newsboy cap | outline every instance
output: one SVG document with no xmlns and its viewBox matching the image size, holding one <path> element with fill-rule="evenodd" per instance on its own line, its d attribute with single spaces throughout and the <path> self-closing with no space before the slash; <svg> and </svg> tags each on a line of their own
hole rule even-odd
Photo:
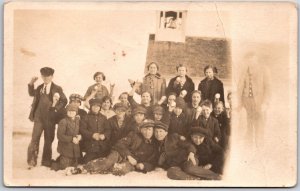
<svg viewBox="0 0 300 191">
<path fill-rule="evenodd" d="M 53 69 L 49 67 L 44 67 L 40 69 L 40 71 L 41 75 L 46 77 L 51 76 L 54 74 L 54 69 Z"/>
<path fill-rule="evenodd" d="M 83 101 L 83 97 L 81 95 L 77 94 L 71 94 L 69 98 L 70 102 L 73 101 L 78 100 L 79 101 Z"/>
<path fill-rule="evenodd" d="M 164 112 L 164 108 L 162 106 L 158 105 L 156 106 L 154 106 L 153 111 L 154 114 L 162 114 L 163 116 Z"/>
<path fill-rule="evenodd" d="M 153 120 L 147 119 L 146 119 L 141 123 L 140 128 L 141 130 L 141 128 L 145 128 L 152 127 L 153 128 L 155 124 Z"/>
<path fill-rule="evenodd" d="M 134 108 L 132 113 L 134 114 L 132 115 L 135 115 L 139 113 L 144 114 L 146 114 L 147 110 L 142 106 L 136 106 L 138 107 Z"/>
<path fill-rule="evenodd" d="M 169 129 L 168 125 L 160 121 L 155 121 L 155 126 L 153 127 L 160 129 L 164 129 L 162 130 L 168 131 L 168 127 Z"/>
<path fill-rule="evenodd" d="M 76 106 L 72 105 L 71 106 L 70 104 L 66 106 L 66 110 L 69 111 L 76 111 L 77 113 L 78 109 Z"/>
<path fill-rule="evenodd" d="M 119 109 L 123 111 L 127 111 L 128 109 L 127 105 L 126 105 L 122 103 L 116 103 L 113 108 L 114 110 Z"/>
<path fill-rule="evenodd" d="M 198 126 L 194 127 L 192 127 L 191 130 L 191 135 L 198 135 L 206 137 L 207 135 L 207 130 Z"/>
<path fill-rule="evenodd" d="M 184 99 L 180 97 L 177 97 L 175 103 L 176 101 L 176 107 L 178 107 L 182 109 L 184 109 L 186 106 Z"/>
<path fill-rule="evenodd" d="M 89 100 L 90 107 L 94 106 L 92 105 L 97 105 L 101 107 L 102 103 L 101 99 L 94 98 L 94 99 Z"/>
</svg>

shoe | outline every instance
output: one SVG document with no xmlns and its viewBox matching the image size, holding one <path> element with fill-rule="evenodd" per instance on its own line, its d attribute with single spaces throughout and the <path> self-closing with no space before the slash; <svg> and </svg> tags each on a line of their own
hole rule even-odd
<svg viewBox="0 0 300 191">
<path fill-rule="evenodd" d="M 36 166 L 36 162 L 32 159 L 28 164 L 28 170 L 29 170 L 35 167 Z"/>
<path fill-rule="evenodd" d="M 51 163 L 53 162 L 50 161 L 43 161 L 41 165 L 49 168 L 51 167 Z"/>
</svg>

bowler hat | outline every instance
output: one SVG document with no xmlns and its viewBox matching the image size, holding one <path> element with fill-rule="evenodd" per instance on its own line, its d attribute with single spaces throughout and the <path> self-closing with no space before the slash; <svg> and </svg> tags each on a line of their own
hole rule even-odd
<svg viewBox="0 0 300 191">
<path fill-rule="evenodd" d="M 191 130 L 191 135 L 200 135 L 205 137 L 206 135 L 207 137 L 207 130 L 198 126 L 194 127 L 192 127 Z"/>
<path fill-rule="evenodd" d="M 40 71 L 41 75 L 46 77 L 51 76 L 54 74 L 54 69 L 53 69 L 49 67 L 44 67 L 40 69 Z"/>
<path fill-rule="evenodd" d="M 169 129 L 168 125 L 160 121 L 155 121 L 155 128 L 164 129 L 162 130 L 168 131 L 168 127 Z"/>
<path fill-rule="evenodd" d="M 139 113 L 146 114 L 147 111 L 144 107 L 140 106 L 136 106 L 138 107 L 134 108 L 132 113 L 134 114 L 132 115 L 135 115 Z"/>
<path fill-rule="evenodd" d="M 90 100 L 89 101 L 90 106 L 97 105 L 101 107 L 102 103 L 101 99 L 95 98 Z"/>
</svg>

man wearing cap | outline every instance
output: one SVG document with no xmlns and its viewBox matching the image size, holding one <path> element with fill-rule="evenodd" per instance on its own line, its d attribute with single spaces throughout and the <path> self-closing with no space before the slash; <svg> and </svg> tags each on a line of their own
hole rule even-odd
<svg viewBox="0 0 300 191">
<path fill-rule="evenodd" d="M 188 137 L 189 133 L 189 128 L 188 119 L 186 115 L 183 111 L 185 110 L 186 106 L 184 99 L 180 97 L 177 97 L 176 100 L 176 104 L 175 108 L 172 113 L 170 117 L 169 132 L 171 134 L 176 133 L 180 135 L 182 139 L 186 139 Z"/>
<path fill-rule="evenodd" d="M 80 133 L 82 134 L 83 138 L 83 143 L 86 154 L 83 158 L 83 162 L 86 163 L 97 158 L 107 156 L 108 153 L 110 148 L 110 142 L 111 130 L 108 126 L 106 117 L 100 113 L 101 101 L 101 100 L 97 98 L 93 98 L 89 102 L 91 109 L 84 119 L 80 121 Z"/>
<path fill-rule="evenodd" d="M 76 106 L 72 105 L 68 105 L 66 108 L 67 116 L 59 122 L 58 127 L 57 133 L 58 143 L 57 150 L 60 155 L 55 162 L 52 163 L 51 168 L 51 169 L 56 170 L 62 170 L 69 166 L 77 166 L 79 157 L 80 157 L 80 151 L 79 142 L 82 138 L 80 134 L 79 133 L 79 118 L 77 115 L 78 109 Z"/>
<path fill-rule="evenodd" d="M 180 135 L 176 133 L 172 134 L 168 134 L 168 129 L 169 131 L 168 125 L 162 122 L 158 121 L 155 124 L 155 128 L 154 132 L 155 138 L 157 142 L 157 146 L 159 153 L 158 166 L 163 168 L 167 170 L 167 176 L 171 179 L 178 179 L 182 180 L 193 179 L 198 179 L 198 177 L 193 176 L 182 171 L 181 168 L 191 163 L 197 164 L 194 155 L 196 152 L 195 148 L 193 147 L 191 143 L 180 139 Z"/>
<path fill-rule="evenodd" d="M 139 128 L 142 123 L 145 119 L 145 118 L 147 111 L 143 106 L 137 106 L 137 107 L 133 109 L 132 114 L 133 118 L 131 119 L 129 125 L 131 130 L 139 132 Z"/>
<path fill-rule="evenodd" d="M 51 166 L 52 152 L 52 143 L 54 139 L 55 133 L 55 125 L 57 121 L 57 114 L 67 103 L 67 99 L 61 87 L 57 85 L 52 82 L 53 79 L 54 69 L 48 67 L 40 68 L 41 77 L 44 83 L 40 85 L 35 89 L 34 84 L 38 79 L 38 77 L 33 77 L 28 85 L 28 91 L 30 96 L 34 97 L 30 113 L 29 118 L 34 124 L 31 141 L 28 148 L 27 157 L 27 162 L 29 166 L 29 169 L 37 165 L 37 160 L 39 149 L 39 144 L 41 135 L 44 130 L 44 143 L 42 159 L 42 165 L 49 167 Z"/>
<path fill-rule="evenodd" d="M 211 139 L 207 138 L 207 131 L 206 131 L 202 128 L 196 127 L 192 127 L 191 130 L 191 137 L 192 143 L 196 150 L 195 156 L 197 160 L 197 166 L 202 167 L 200 168 L 196 168 L 193 166 L 187 166 L 185 170 L 187 172 L 196 176 L 203 176 L 205 178 L 213 177 L 218 178 L 218 174 L 222 174 L 223 170 L 224 156 L 224 152 L 222 148 L 217 144 L 213 141 Z"/>
<path fill-rule="evenodd" d="M 128 109 L 127 105 L 126 105 L 122 103 L 116 103 L 113 108 L 113 110 L 117 114 L 109 119 L 108 120 L 108 125 L 111 130 L 111 145 L 113 145 L 119 140 L 124 137 L 128 135 L 128 133 L 132 130 L 131 127 L 130 125 L 129 127 L 129 118 L 126 114 L 126 112 Z"/>
<path fill-rule="evenodd" d="M 157 146 L 154 140 L 152 140 L 153 134 L 154 121 L 145 119 L 140 127 L 140 132 L 131 132 L 125 137 L 118 141 L 116 145 L 112 149 L 111 153 L 105 158 L 103 158 L 92 161 L 81 167 L 73 169 L 71 169 L 72 174 L 85 173 L 87 172 L 92 173 L 100 173 L 100 174 L 112 172 L 115 175 L 124 175 L 129 172 L 134 170 L 140 172 L 146 173 L 150 171 L 154 170 L 158 159 L 158 155 Z"/>
<path fill-rule="evenodd" d="M 170 112 L 165 112 L 164 108 L 162 106 L 158 105 L 157 105 L 153 107 L 153 117 L 154 121 L 161 121 L 165 123 L 165 124 L 169 124 L 170 122 Z"/>
</svg>

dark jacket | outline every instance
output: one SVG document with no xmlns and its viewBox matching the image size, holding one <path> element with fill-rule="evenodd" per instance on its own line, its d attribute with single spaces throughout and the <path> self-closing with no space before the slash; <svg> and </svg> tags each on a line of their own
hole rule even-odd
<svg viewBox="0 0 300 191">
<path fill-rule="evenodd" d="M 60 98 L 58 102 L 55 107 L 50 107 L 49 110 L 50 119 L 54 121 L 52 122 L 58 123 L 57 119 L 56 121 L 57 115 L 57 113 L 63 108 L 64 108 L 67 103 L 67 99 L 61 87 L 57 85 L 52 82 L 51 85 L 50 89 L 50 93 L 48 94 L 49 98 L 49 99 L 52 103 L 54 93 L 58 93 L 60 96 Z M 42 89 L 44 85 L 43 84 L 39 85 L 35 90 L 33 85 L 28 84 L 28 92 L 30 96 L 34 97 L 31 107 L 30 116 L 29 114 L 29 118 L 32 122 L 34 119 L 34 115 L 39 102 L 41 89 Z"/>
<path fill-rule="evenodd" d="M 208 134 L 208 137 L 212 139 L 214 139 L 214 137 L 217 137 L 220 141 L 221 135 L 220 129 L 219 125 L 218 120 L 211 116 L 206 120 L 204 116 L 202 115 L 200 115 L 197 120 L 193 120 L 191 126 L 191 127 L 195 127 L 197 126 L 205 129 Z"/>
<path fill-rule="evenodd" d="M 76 117 L 75 120 L 70 119 L 72 118 L 66 117 L 59 122 L 57 132 L 58 144 L 57 151 L 63 156 L 71 158 L 79 158 L 80 156 L 80 151 L 79 144 L 75 144 L 71 141 L 73 141 L 73 137 L 76 137 L 76 135 L 79 135 L 79 118 Z"/>
<path fill-rule="evenodd" d="M 137 132 L 130 132 L 127 136 L 118 141 L 116 145 L 114 147 L 113 145 L 113 150 L 117 151 L 122 157 L 122 158 L 126 158 L 127 156 L 131 156 L 135 159 L 136 159 L 138 163 L 142 163 L 144 164 L 144 168 L 143 172 L 148 172 L 154 170 L 155 167 L 157 163 L 158 157 L 157 143 L 153 140 L 150 141 L 152 142 L 146 142 L 146 141 L 141 133 Z"/>
<path fill-rule="evenodd" d="M 211 115 L 218 120 L 219 125 L 221 134 L 220 145 L 223 147 L 221 148 L 226 148 L 228 143 L 228 139 L 230 135 L 231 131 L 230 133 L 230 120 L 231 119 L 227 118 L 227 115 L 225 111 L 224 111 L 219 115 L 217 116 L 212 113 Z"/>
<path fill-rule="evenodd" d="M 129 132 L 133 130 L 133 129 L 130 125 L 130 120 L 126 115 L 123 122 L 123 123 L 121 127 L 119 127 L 117 119 L 117 116 L 114 116 L 109 119 L 108 120 L 108 125 L 111 130 L 111 145 L 115 145 L 116 144 L 118 140 L 122 139 L 122 138 L 127 136 Z"/>
<path fill-rule="evenodd" d="M 144 107 L 147 111 L 145 115 L 145 118 L 150 119 L 154 118 L 153 117 L 153 107 L 151 103 L 151 105 L 147 107 L 142 104 L 138 104 L 133 98 L 133 96 L 128 96 L 128 100 L 131 106 L 131 109 L 133 112 L 134 108 L 138 107 L 136 106 L 140 106 Z"/>
<path fill-rule="evenodd" d="M 109 146 L 111 134 L 111 130 L 108 126 L 106 117 L 101 114 L 98 114 L 88 113 L 84 119 L 80 121 L 80 133 L 82 134 L 84 143 L 83 142 L 84 148 L 87 152 L 106 152 L 109 150 L 110 146 Z M 98 141 L 92 138 L 92 137 L 94 133 L 104 134 L 106 139 L 102 140 L 98 140 Z"/>
<path fill-rule="evenodd" d="M 215 76 L 213 80 L 209 80 L 206 78 L 202 80 L 198 86 L 198 90 L 201 91 L 201 100 L 205 100 L 207 99 L 214 103 L 215 97 L 215 96 L 218 92 L 220 95 L 220 101 L 221 101 L 225 104 L 224 96 L 224 92 L 223 83 L 217 78 Z"/>
<path fill-rule="evenodd" d="M 195 86 L 194 83 L 190 77 L 186 75 L 186 81 L 182 87 L 178 84 L 175 83 L 177 76 L 171 79 L 168 85 L 167 90 L 167 95 L 169 95 L 169 93 L 173 92 L 177 94 L 177 96 L 179 96 L 181 91 L 184 90 L 188 91 L 187 92 L 187 94 L 184 99 L 186 103 L 191 102 L 191 92 L 195 90 Z"/>
<path fill-rule="evenodd" d="M 188 119 L 185 113 L 182 112 L 178 117 L 173 113 L 171 113 L 169 127 L 168 133 L 171 134 L 176 133 L 182 136 L 189 137 L 190 132 L 190 128 L 189 124 Z"/>
<path fill-rule="evenodd" d="M 168 168 L 174 166 L 179 166 L 183 164 L 187 159 L 189 152 L 196 153 L 196 151 L 192 144 L 190 142 L 181 140 L 179 135 L 175 133 L 176 134 L 168 134 L 165 139 L 162 145 L 161 143 L 159 148 L 160 154 L 166 153 L 166 160 L 164 165 L 163 166 L 164 168 Z"/>
</svg>

